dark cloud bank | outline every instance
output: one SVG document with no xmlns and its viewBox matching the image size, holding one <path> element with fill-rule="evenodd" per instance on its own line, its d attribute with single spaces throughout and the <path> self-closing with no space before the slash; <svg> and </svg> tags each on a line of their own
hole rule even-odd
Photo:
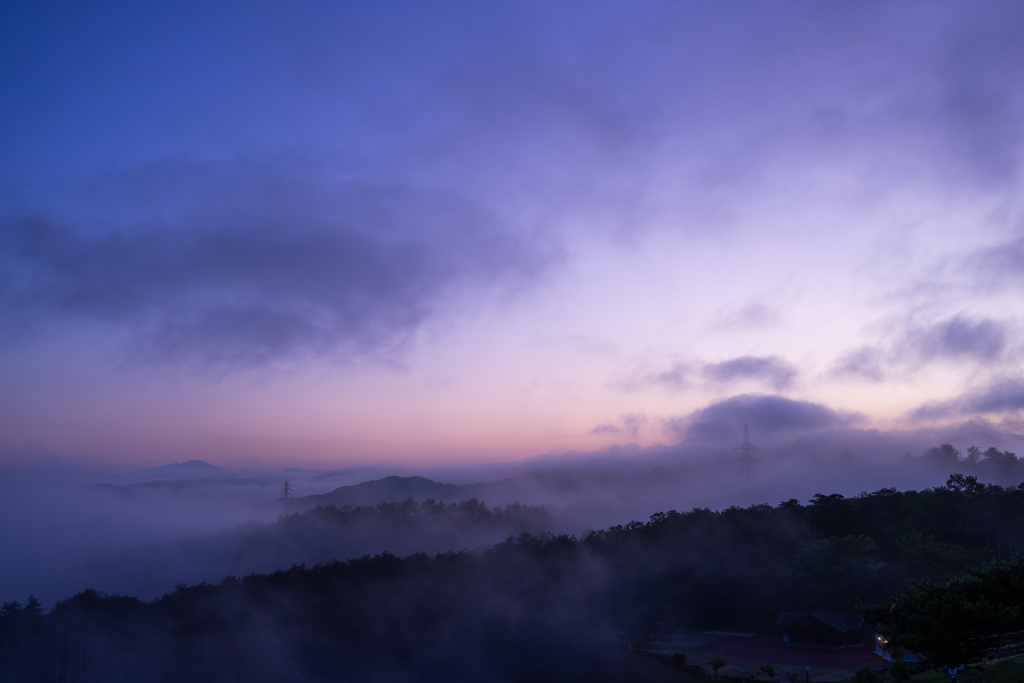
<svg viewBox="0 0 1024 683">
<path fill-rule="evenodd" d="M 714 440 L 724 441 L 736 436 L 737 430 L 746 424 L 756 431 L 769 434 L 806 434 L 828 429 L 833 430 L 852 426 L 862 419 L 858 414 L 843 414 L 817 403 L 791 400 L 780 396 L 746 394 L 730 398 L 697 411 L 687 417 L 673 422 L 669 427 L 680 437 L 686 437 L 705 444 Z"/>
<path fill-rule="evenodd" d="M 481 208 L 444 192 L 342 183 L 326 189 L 321 178 L 304 185 L 302 178 L 233 178 L 227 185 L 202 167 L 210 182 L 190 211 L 181 209 L 169 224 L 154 217 L 125 229 L 91 229 L 44 217 L 23 217 L 0 226 L 0 316 L 7 338 L 28 337 L 60 322 L 88 323 L 128 335 L 131 353 L 139 360 L 193 360 L 216 366 L 252 366 L 309 355 L 345 358 L 375 355 L 386 357 L 401 349 L 424 323 L 448 314 L 454 301 L 485 291 L 512 290 L 535 279 L 551 260 L 551 253 L 512 234 Z M 177 191 L 174 176 L 157 184 L 158 194 Z M 224 205 L 214 209 L 207 205 L 220 193 Z"/>
</svg>

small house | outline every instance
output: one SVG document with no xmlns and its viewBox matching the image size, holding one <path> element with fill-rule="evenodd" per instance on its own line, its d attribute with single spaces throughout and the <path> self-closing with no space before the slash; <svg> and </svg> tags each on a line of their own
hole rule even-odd
<svg viewBox="0 0 1024 683">
<path fill-rule="evenodd" d="M 863 617 L 846 610 L 828 607 L 809 613 L 782 612 L 777 623 L 783 633 L 783 642 L 791 646 L 836 649 L 848 647 L 860 648 L 865 642 Z"/>
</svg>

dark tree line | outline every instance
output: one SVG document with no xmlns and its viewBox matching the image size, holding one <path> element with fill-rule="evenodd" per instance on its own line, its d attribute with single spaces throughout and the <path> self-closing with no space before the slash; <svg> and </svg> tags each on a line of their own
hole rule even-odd
<svg viewBox="0 0 1024 683">
<path fill-rule="evenodd" d="M 881 626 L 887 638 L 887 646 L 890 650 L 916 652 L 924 655 L 934 668 L 951 669 L 981 663 L 987 656 L 1008 651 L 1019 652 L 1024 644 L 1024 558 L 1017 557 L 1008 562 L 998 561 L 982 568 L 975 568 L 940 583 L 928 582 L 915 583 L 903 590 L 895 599 L 861 609 L 865 616 Z"/>
<path fill-rule="evenodd" d="M 602 600 L 592 601 L 605 577 L 595 572 L 584 548 L 570 537 L 522 535 L 480 552 L 463 551 L 401 558 L 388 554 L 240 577 L 227 577 L 217 584 L 183 585 L 149 604 L 130 597 L 86 591 L 61 602 L 39 620 L 38 630 L 28 634 L 21 622 L 5 616 L 0 624 L 2 680 L 32 680 L 54 675 L 54 644 L 60 634 L 86 634 L 83 669 L 87 680 L 124 681 L 282 681 L 295 674 L 337 680 L 537 680 L 565 678 L 616 644 Z M 6 647 L 13 635 L 20 636 L 22 647 Z"/>
<path fill-rule="evenodd" d="M 83 668 L 85 681 L 274 681 L 303 676 L 340 680 L 564 680 L 627 639 L 677 627 L 770 630 L 779 612 L 883 602 L 909 586 L 988 566 L 1000 555 L 1008 561 L 1010 539 L 1024 546 L 1024 487 L 983 486 L 976 477 L 956 474 L 941 487 L 920 491 L 885 489 L 852 497 L 818 494 L 805 505 L 795 500 L 719 511 L 660 512 L 644 522 L 632 522 L 577 537 L 523 532 L 483 550 L 397 556 L 387 553 L 224 579 L 217 584 L 182 585 L 153 602 L 86 591 L 58 603 L 50 612 L 8 603 L 0 614 L 0 681 L 42 680 L 53 676 L 57 638 L 84 633 Z M 357 515 L 388 515 L 417 524 L 432 514 L 486 517 L 499 513 L 473 505 L 406 502 L 368 511 L 323 508 L 282 519 L 282 529 L 322 519 L 350 519 Z"/>
<path fill-rule="evenodd" d="M 1003 451 L 993 446 L 983 450 L 976 446 L 969 446 L 964 453 L 949 443 L 925 449 L 919 458 L 922 463 L 945 472 L 957 471 L 976 476 L 1001 484 L 1016 483 L 1024 479 L 1024 460 L 1009 450 Z"/>
</svg>

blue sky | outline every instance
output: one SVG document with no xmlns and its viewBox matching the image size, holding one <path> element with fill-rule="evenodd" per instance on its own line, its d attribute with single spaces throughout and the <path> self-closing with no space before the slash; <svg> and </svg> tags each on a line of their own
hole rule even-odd
<svg viewBox="0 0 1024 683">
<path fill-rule="evenodd" d="M 1024 95 L 1024 9 L 1012 2 L 463 3 L 7 3 L 0 10 L 0 450 L 6 460 L 47 457 L 146 465 L 197 457 L 238 464 L 511 461 L 539 454 L 739 436 L 746 421 L 787 439 L 808 431 L 852 428 L 958 434 L 967 423 L 1000 440 L 1021 432 L 1024 233 L 1021 220 Z"/>
</svg>

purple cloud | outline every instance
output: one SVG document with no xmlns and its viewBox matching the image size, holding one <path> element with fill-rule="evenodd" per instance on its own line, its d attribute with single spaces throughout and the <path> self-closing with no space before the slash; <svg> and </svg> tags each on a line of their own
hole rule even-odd
<svg viewBox="0 0 1024 683">
<path fill-rule="evenodd" d="M 528 283 L 548 266 L 550 255 L 510 233 L 491 214 L 451 194 L 400 187 L 339 185 L 325 196 L 290 178 L 267 178 L 242 193 L 219 196 L 225 206 L 215 209 L 204 207 L 168 226 L 91 231 L 36 217 L 10 221 L 0 227 L 0 320 L 8 337 L 33 335 L 57 320 L 78 320 L 129 332 L 132 354 L 146 360 L 192 360 L 225 367 L 245 366 L 309 355 L 340 357 L 387 356 L 399 351 L 421 324 L 444 313 L 451 297 Z M 224 187 L 209 178 L 211 195 Z"/>
<path fill-rule="evenodd" d="M 831 374 L 856 377 L 873 381 L 882 381 L 885 376 L 883 368 L 883 354 L 881 350 L 873 347 L 864 346 L 845 353 L 836 360 L 831 369 Z"/>
<path fill-rule="evenodd" d="M 912 418 L 929 420 L 977 414 L 1010 413 L 1024 410 L 1024 381 L 1018 379 L 1001 381 L 979 390 L 967 393 L 960 397 L 949 401 L 924 404 L 911 412 Z"/>
<path fill-rule="evenodd" d="M 950 319 L 922 329 L 914 330 L 908 334 L 904 343 L 908 351 L 922 361 L 926 361 L 938 358 L 961 359 L 969 359 L 981 361 L 996 361 L 1002 354 L 1007 344 L 1007 332 L 1004 324 L 990 319 L 975 320 L 963 315 L 958 315 Z"/>
<path fill-rule="evenodd" d="M 591 431 L 592 434 L 619 434 L 623 433 L 623 428 L 612 423 L 604 423 L 595 427 Z"/>
<path fill-rule="evenodd" d="M 861 419 L 859 415 L 842 413 L 817 403 L 789 399 L 775 395 L 742 394 L 710 405 L 666 424 L 668 431 L 675 436 L 700 441 L 728 441 L 741 432 L 745 424 L 757 432 L 773 434 L 810 431 L 831 428 L 841 428 L 854 424 Z"/>
<path fill-rule="evenodd" d="M 785 360 L 775 356 L 766 357 L 744 356 L 723 362 L 705 365 L 701 372 L 703 376 L 717 383 L 727 383 L 735 381 L 751 379 L 762 381 L 776 389 L 781 389 L 790 385 L 797 374 L 796 369 Z"/>
<path fill-rule="evenodd" d="M 631 413 L 620 416 L 618 420 L 619 424 L 605 423 L 597 426 L 591 430 L 591 433 L 598 434 L 625 434 L 632 440 L 636 440 L 641 430 L 646 427 L 649 422 L 648 418 L 645 414 L 639 413 Z"/>
<path fill-rule="evenodd" d="M 771 326 L 778 322 L 780 315 L 778 309 L 759 303 L 749 303 L 740 309 L 722 316 L 715 323 L 715 327 L 728 328 L 761 328 Z"/>
<path fill-rule="evenodd" d="M 654 383 L 664 385 L 673 388 L 681 389 L 689 387 L 691 383 L 689 379 L 689 370 L 686 365 L 679 363 L 669 369 L 664 371 L 650 374 L 649 379 Z"/>
<path fill-rule="evenodd" d="M 1008 284 L 1019 286 L 1024 285 L 1024 238 L 1018 238 L 1004 243 L 994 248 L 981 250 L 964 259 L 959 267 L 971 273 L 982 289 L 990 289 Z"/>
</svg>

